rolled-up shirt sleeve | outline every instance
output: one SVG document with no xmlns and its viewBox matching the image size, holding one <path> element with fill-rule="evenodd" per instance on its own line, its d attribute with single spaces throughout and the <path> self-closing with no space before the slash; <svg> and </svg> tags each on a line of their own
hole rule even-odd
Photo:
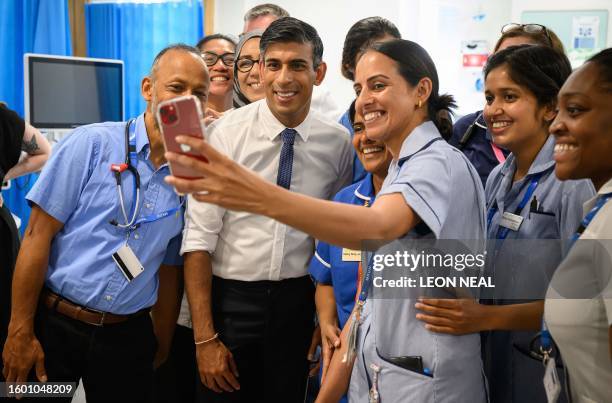
<svg viewBox="0 0 612 403">
<path fill-rule="evenodd" d="M 47 213 L 60 222 L 65 223 L 76 208 L 83 190 L 93 171 L 95 165 L 99 163 L 101 139 L 99 133 L 88 131 L 85 127 L 76 129 L 56 146 L 50 159 L 46 164 L 34 186 L 27 195 L 26 198 L 30 204 L 34 203 Z"/>
<path fill-rule="evenodd" d="M 187 206 L 185 214 L 185 224 L 183 232 L 183 237 L 180 254 L 196 251 L 205 251 L 213 254 L 216 247 L 220 232 L 223 226 L 223 217 L 225 213 L 225 209 L 213 204 L 199 202 L 189 195 L 187 199 Z M 221 136 L 213 130 L 214 125 L 209 126 L 208 142 L 220 152 L 226 153 L 226 148 L 220 138 Z"/>
</svg>

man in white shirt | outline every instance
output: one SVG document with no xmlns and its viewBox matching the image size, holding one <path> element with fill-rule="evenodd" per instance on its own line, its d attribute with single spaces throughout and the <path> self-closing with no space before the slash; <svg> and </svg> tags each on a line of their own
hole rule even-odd
<svg viewBox="0 0 612 403">
<path fill-rule="evenodd" d="M 263 216 L 231 211 L 189 199 L 182 250 L 185 255 L 185 283 L 191 311 L 200 378 L 205 387 L 200 388 L 199 400 L 208 402 L 303 401 L 308 368 L 307 353 L 314 327 L 314 286 L 306 271 L 314 248 L 314 240 L 307 235 Z M 209 142 L 236 161 L 254 170 L 267 179 L 291 190 L 316 197 L 329 199 L 352 178 L 352 153 L 346 129 L 311 109 L 312 85 L 318 85 L 324 78 L 327 66 L 322 61 L 323 45 L 315 29 L 302 21 L 287 16 L 272 23 L 261 37 L 260 73 L 266 93 L 265 99 L 240 108 L 210 126 L 207 135 Z"/>
</svg>

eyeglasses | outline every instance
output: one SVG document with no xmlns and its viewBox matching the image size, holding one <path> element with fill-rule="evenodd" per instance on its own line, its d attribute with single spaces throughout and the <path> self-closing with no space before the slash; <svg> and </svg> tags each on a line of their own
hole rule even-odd
<svg viewBox="0 0 612 403">
<path fill-rule="evenodd" d="M 501 30 L 501 34 L 505 34 L 511 31 L 520 30 L 524 32 L 529 34 L 533 34 L 544 33 L 552 46 L 552 41 L 548 29 L 544 26 L 540 24 L 535 24 L 531 23 L 527 24 L 512 23 L 508 23 L 503 26 Z"/>
<path fill-rule="evenodd" d="M 239 58 L 236 65 L 238 70 L 243 73 L 247 73 L 252 70 L 253 67 L 255 63 L 259 63 L 259 60 L 254 60 L 250 58 Z"/>
<path fill-rule="evenodd" d="M 226 53 L 219 55 L 213 52 L 205 51 L 202 55 L 206 65 L 210 67 L 214 66 L 220 58 L 225 66 L 229 67 L 233 67 L 235 54 L 233 53 Z"/>
</svg>

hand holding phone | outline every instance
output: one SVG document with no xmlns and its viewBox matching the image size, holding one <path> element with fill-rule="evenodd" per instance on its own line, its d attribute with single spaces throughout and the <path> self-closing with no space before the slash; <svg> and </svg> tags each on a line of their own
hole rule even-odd
<svg viewBox="0 0 612 403">
<path fill-rule="evenodd" d="M 157 110 L 157 120 L 161 131 L 164 144 L 166 151 L 190 156 L 201 160 L 206 161 L 204 157 L 198 153 L 193 151 L 187 146 L 176 142 L 176 136 L 183 135 L 204 139 L 204 128 L 200 104 L 196 97 L 192 96 L 184 96 L 165 101 L 160 103 Z M 202 178 L 201 174 L 188 168 L 170 163 L 170 170 L 173 176 L 185 179 L 195 179 Z"/>
</svg>

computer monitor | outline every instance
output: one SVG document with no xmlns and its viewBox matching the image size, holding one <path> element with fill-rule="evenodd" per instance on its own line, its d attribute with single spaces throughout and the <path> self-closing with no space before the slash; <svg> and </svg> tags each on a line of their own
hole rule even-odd
<svg viewBox="0 0 612 403">
<path fill-rule="evenodd" d="M 124 121 L 124 66 L 121 60 L 69 57 L 35 54 L 24 54 L 24 62 L 25 118 L 32 126 L 44 130 L 70 129 L 78 126 L 105 121 Z"/>
</svg>

